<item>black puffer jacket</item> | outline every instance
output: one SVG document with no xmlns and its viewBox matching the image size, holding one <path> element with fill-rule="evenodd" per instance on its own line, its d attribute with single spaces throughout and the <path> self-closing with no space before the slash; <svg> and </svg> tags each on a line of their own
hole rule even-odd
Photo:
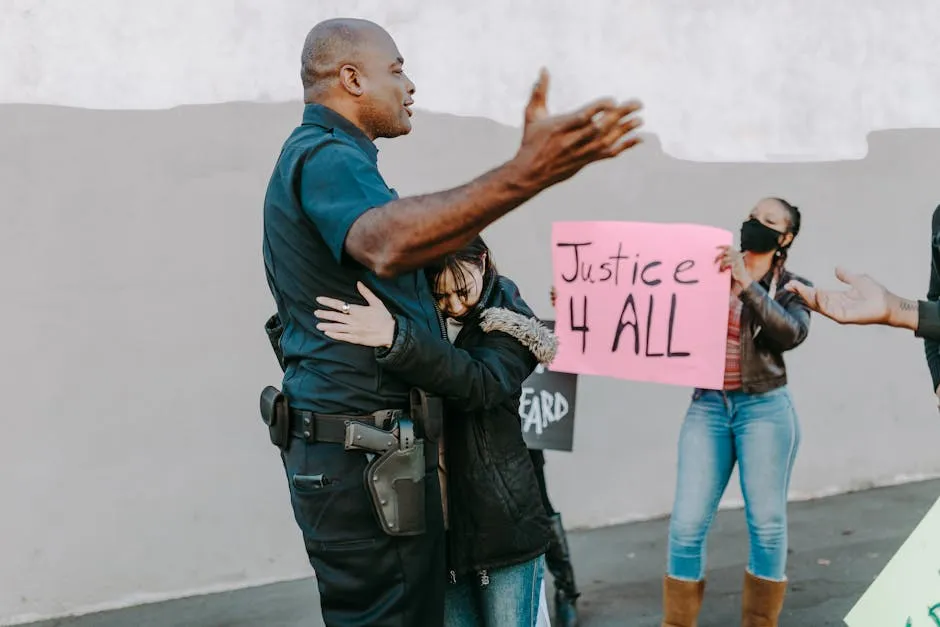
<svg viewBox="0 0 940 627">
<path fill-rule="evenodd" d="M 550 523 L 543 506 L 533 465 L 522 435 L 518 406 L 522 384 L 540 362 L 547 363 L 554 357 L 556 337 L 536 319 L 511 280 L 494 275 L 487 279 L 476 313 L 466 321 L 452 346 L 446 338 L 399 316 L 395 340 L 391 348 L 376 350 L 381 368 L 417 386 L 445 397 L 444 445 L 447 470 L 448 558 L 451 579 L 478 572 L 485 584 L 487 570 L 522 563 L 545 553 L 552 537 Z"/>
</svg>

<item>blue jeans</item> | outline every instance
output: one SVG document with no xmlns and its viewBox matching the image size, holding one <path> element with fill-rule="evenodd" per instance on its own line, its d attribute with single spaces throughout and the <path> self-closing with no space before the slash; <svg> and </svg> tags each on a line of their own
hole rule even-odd
<svg viewBox="0 0 940 627">
<path fill-rule="evenodd" d="M 736 462 L 738 466 L 750 542 L 748 571 L 757 577 L 779 581 L 785 580 L 787 553 L 787 496 L 791 474 L 800 439 L 798 420 L 787 387 L 782 387 L 764 394 L 696 390 L 679 437 L 677 485 L 669 529 L 668 574 L 673 578 L 696 581 L 705 577 L 706 537 Z"/>
<path fill-rule="evenodd" d="M 489 584 L 481 587 L 479 576 L 467 576 L 448 586 L 445 595 L 445 627 L 534 627 L 537 617 L 540 592 L 544 566 L 542 555 L 532 560 L 516 565 L 488 571 Z"/>
</svg>

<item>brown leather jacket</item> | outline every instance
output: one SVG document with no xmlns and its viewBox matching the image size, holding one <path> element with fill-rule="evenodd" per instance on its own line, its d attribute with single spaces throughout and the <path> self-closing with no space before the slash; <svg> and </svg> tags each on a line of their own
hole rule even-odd
<svg viewBox="0 0 940 627">
<path fill-rule="evenodd" d="M 810 325 L 810 310 L 800 296 L 782 288 L 791 280 L 797 280 L 811 286 L 810 282 L 784 269 L 778 281 L 774 297 L 769 294 L 773 272 L 769 273 L 759 282 L 755 281 L 739 295 L 744 304 L 741 315 L 741 361 L 742 391 L 751 394 L 765 393 L 786 385 L 787 376 L 783 353 L 799 346 L 807 337 Z"/>
</svg>

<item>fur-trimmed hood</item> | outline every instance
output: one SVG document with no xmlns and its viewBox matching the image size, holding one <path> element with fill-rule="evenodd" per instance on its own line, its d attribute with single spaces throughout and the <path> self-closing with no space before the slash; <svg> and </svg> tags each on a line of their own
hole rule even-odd
<svg viewBox="0 0 940 627">
<path fill-rule="evenodd" d="M 558 342 L 556 335 L 536 318 L 529 318 L 508 308 L 486 308 L 481 312 L 479 325 L 482 331 L 487 333 L 496 331 L 505 333 L 516 339 L 531 352 L 542 365 L 549 365 L 556 355 Z"/>
</svg>

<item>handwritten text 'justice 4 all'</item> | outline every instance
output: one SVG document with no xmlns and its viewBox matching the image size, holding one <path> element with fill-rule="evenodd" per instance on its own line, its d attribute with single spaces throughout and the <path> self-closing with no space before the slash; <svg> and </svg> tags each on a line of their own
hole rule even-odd
<svg viewBox="0 0 940 627">
<path fill-rule="evenodd" d="M 683 259 L 673 265 L 656 258 L 643 259 L 640 254 L 624 254 L 624 243 L 618 243 L 617 253 L 598 257 L 598 251 L 591 242 L 557 242 L 557 247 L 572 251 L 569 260 L 560 267 L 562 281 L 573 286 L 582 285 L 607 284 L 614 286 L 627 285 L 633 288 L 625 297 L 610 347 L 610 352 L 618 352 L 624 331 L 631 330 L 633 354 L 639 356 L 642 348 L 644 357 L 689 357 L 689 352 L 677 349 L 672 345 L 677 322 L 678 296 L 680 288 L 698 284 L 699 280 L 690 273 L 697 266 L 694 259 Z M 585 292 L 579 299 L 572 295 L 568 299 L 570 330 L 581 333 L 582 354 L 587 351 L 587 338 L 591 329 L 589 321 L 589 296 Z M 651 338 L 657 335 L 655 319 L 666 326 L 664 347 L 659 351 L 653 350 Z M 636 292 L 647 292 L 645 318 L 645 330 L 640 326 L 642 304 L 638 308 Z M 656 304 L 668 299 L 668 311 Z"/>
</svg>

